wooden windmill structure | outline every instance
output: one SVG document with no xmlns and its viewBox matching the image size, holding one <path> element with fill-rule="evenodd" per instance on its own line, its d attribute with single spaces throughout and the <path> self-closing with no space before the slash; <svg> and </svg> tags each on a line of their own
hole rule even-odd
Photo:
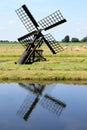
<svg viewBox="0 0 87 130">
<path fill-rule="evenodd" d="M 16 63 L 19 64 L 27 64 L 35 62 L 36 58 L 38 57 L 43 60 L 47 60 L 43 57 L 42 52 L 44 50 L 39 50 L 39 49 L 42 45 L 43 43 L 47 43 L 46 44 L 52 53 L 55 54 L 63 50 L 63 49 L 57 41 L 56 43 L 56 41 L 51 34 L 49 34 L 43 35 L 42 32 L 43 30 L 46 31 L 52 28 L 65 22 L 66 22 L 66 18 L 65 20 L 64 18 L 59 10 L 58 10 L 52 14 L 46 17 L 38 22 L 36 22 L 36 21 L 29 10 L 26 6 L 27 5 L 23 5 L 22 7 L 16 10 L 16 12 L 18 16 L 24 25 L 28 32 L 29 33 L 19 38 L 18 39 L 19 42 L 24 46 L 25 50 L 21 57 L 19 59 Z"/>
</svg>

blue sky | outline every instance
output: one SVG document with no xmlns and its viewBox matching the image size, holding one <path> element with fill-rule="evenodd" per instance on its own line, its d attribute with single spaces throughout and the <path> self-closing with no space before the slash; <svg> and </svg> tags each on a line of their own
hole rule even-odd
<svg viewBox="0 0 87 130">
<path fill-rule="evenodd" d="M 46 16 L 47 16 L 59 9 L 62 13 L 64 17 L 65 18 L 67 19 L 67 23 L 65 23 L 50 30 L 46 32 L 43 32 L 46 34 L 50 32 L 55 38 L 56 40 L 60 40 L 64 38 L 66 34 L 67 35 L 68 35 L 71 37 L 69 38 L 76 37 L 80 39 L 81 39 L 86 36 L 87 36 L 87 0 L 67 0 L 4 0 L 0 1 L 0 40 L 8 40 L 13 41 L 17 40 L 17 38 L 28 33 L 27 31 L 19 19 L 16 13 L 15 14 L 15 10 L 22 6 L 24 4 L 26 4 L 29 9 L 32 13 L 36 20 L 38 21 Z"/>
</svg>

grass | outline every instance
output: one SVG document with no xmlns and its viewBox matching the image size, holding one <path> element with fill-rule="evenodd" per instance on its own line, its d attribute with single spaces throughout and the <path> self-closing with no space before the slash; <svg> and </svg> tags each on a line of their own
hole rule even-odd
<svg viewBox="0 0 87 130">
<path fill-rule="evenodd" d="M 0 80 L 3 81 L 20 81 L 24 80 L 31 81 L 29 80 L 48 81 L 61 81 L 59 80 L 68 81 L 76 81 L 83 82 L 81 81 L 87 82 L 87 43 L 73 43 L 66 44 L 68 43 L 63 44 L 61 43 L 64 49 L 64 51 L 59 53 L 55 55 L 51 54 L 51 53 L 47 46 L 45 44 L 41 47 L 44 49 L 44 53 L 43 54 L 47 60 L 47 61 L 36 62 L 32 64 L 26 65 L 22 65 L 14 64 L 14 62 L 18 60 L 22 53 L 23 53 L 24 49 L 20 44 L 9 44 L 5 43 L 1 44 L 0 42 Z"/>
</svg>

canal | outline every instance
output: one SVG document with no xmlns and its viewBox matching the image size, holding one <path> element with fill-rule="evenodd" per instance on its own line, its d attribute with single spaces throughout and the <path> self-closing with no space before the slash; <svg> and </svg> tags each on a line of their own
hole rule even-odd
<svg viewBox="0 0 87 130">
<path fill-rule="evenodd" d="M 20 83 L 0 83 L 0 130 L 86 130 L 87 128 L 87 85 L 69 84 L 63 84 L 61 83 L 57 84 L 55 83 L 47 85 L 38 84 Z"/>
</svg>

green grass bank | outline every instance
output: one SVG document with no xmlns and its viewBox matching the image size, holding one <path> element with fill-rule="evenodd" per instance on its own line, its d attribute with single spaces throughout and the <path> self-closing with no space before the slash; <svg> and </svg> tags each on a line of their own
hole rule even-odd
<svg viewBox="0 0 87 130">
<path fill-rule="evenodd" d="M 17 61 L 21 55 L 23 53 L 24 49 L 21 45 L 17 43 L 13 44 L 9 43 L 0 43 L 0 81 L 21 81 L 25 80 L 28 81 L 32 80 L 39 81 L 62 81 L 73 81 L 86 82 L 87 84 L 87 43 L 61 43 L 64 49 L 64 51 L 59 53 L 55 55 L 52 54 L 49 49 L 45 44 L 43 44 L 42 49 L 44 50 L 43 54 L 47 61 L 44 61 L 36 62 L 32 64 L 25 65 L 21 65 L 15 64 L 15 61 Z"/>
</svg>

